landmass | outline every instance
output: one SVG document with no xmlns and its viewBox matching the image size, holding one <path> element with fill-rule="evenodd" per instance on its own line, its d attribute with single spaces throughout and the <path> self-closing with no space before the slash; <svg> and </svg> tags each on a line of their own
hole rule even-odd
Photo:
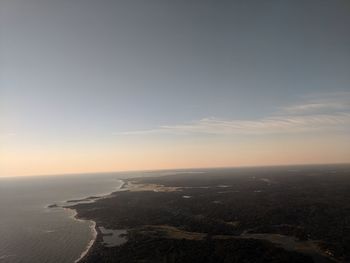
<svg viewBox="0 0 350 263">
<path fill-rule="evenodd" d="M 90 201 L 96 200 L 102 198 L 98 196 L 91 196 L 89 197 L 80 199 L 76 199 L 65 201 L 68 203 L 76 203 Z"/>
<path fill-rule="evenodd" d="M 77 211 L 77 218 L 96 221 L 97 237 L 89 252 L 78 262 L 82 263 L 109 262 L 223 262 L 300 262 L 306 263 L 339 262 L 350 262 L 350 165 L 330 165 L 328 166 L 266 167 L 256 168 L 202 170 L 201 173 L 184 173 L 159 177 L 133 178 L 126 180 L 122 191 L 114 192 L 107 198 L 98 199 L 93 203 L 81 203 L 71 207 Z M 105 235 L 99 231 L 102 227 L 106 229 L 125 231 L 124 241 L 115 246 L 107 245 L 104 239 Z"/>
</svg>

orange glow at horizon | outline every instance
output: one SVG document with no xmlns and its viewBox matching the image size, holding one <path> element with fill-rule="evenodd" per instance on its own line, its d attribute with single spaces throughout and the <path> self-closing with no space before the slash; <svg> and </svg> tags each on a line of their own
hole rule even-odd
<svg viewBox="0 0 350 263">
<path fill-rule="evenodd" d="M 0 176 L 15 176 L 61 174 L 78 173 L 125 171 L 136 170 L 151 170 L 216 167 L 256 166 L 302 164 L 343 163 L 350 162 L 350 150 L 349 143 L 344 143 L 346 138 L 333 136 L 332 138 L 297 138 L 286 140 L 272 138 L 263 140 L 257 138 L 246 141 L 231 142 L 226 140 L 187 142 L 159 142 L 155 141 L 128 143 L 106 149 L 100 146 L 88 147 L 82 147 L 74 149 L 57 148 L 47 149 L 32 149 L 28 146 L 24 149 L 18 148 L 1 151 L 0 170 Z"/>
</svg>

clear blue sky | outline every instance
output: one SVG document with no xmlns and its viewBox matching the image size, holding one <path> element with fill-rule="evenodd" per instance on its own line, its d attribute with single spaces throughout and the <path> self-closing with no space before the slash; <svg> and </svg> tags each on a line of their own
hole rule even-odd
<svg viewBox="0 0 350 263">
<path fill-rule="evenodd" d="M 346 139 L 349 133 L 350 114 L 350 2 L 346 0 L 266 1 L 228 1 L 100 0 L 0 0 L 0 136 L 3 175 L 13 175 L 157 168 L 275 164 L 289 163 L 350 161 L 350 146 Z M 266 145 L 272 146 L 266 161 Z M 319 154 L 322 149 L 330 149 L 326 155 Z M 291 153 L 288 145 L 297 145 Z"/>
</svg>

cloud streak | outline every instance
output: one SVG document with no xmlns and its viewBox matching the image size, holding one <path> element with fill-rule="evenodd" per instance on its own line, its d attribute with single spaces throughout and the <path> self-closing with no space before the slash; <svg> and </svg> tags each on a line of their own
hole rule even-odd
<svg viewBox="0 0 350 263">
<path fill-rule="evenodd" d="M 308 132 L 350 129 L 350 105 L 347 99 L 343 96 L 340 98 L 333 97 L 329 100 L 322 98 L 317 100 L 313 100 L 305 103 L 284 108 L 277 114 L 260 119 L 250 120 L 234 120 L 214 118 L 206 118 L 188 123 L 171 125 L 164 125 L 154 129 L 123 132 L 117 135 L 136 135 L 159 134 L 173 134 L 177 135 L 196 134 L 227 135 L 241 134 L 245 135 L 254 134 L 275 134 Z"/>
<path fill-rule="evenodd" d="M 283 108 L 283 112 L 290 114 L 308 114 L 317 113 L 315 114 L 326 113 L 344 111 L 350 111 L 350 92 L 343 92 L 341 93 L 334 93 L 324 94 L 323 96 L 313 97 L 309 98 L 309 100 L 302 104 L 294 105 Z"/>
</svg>

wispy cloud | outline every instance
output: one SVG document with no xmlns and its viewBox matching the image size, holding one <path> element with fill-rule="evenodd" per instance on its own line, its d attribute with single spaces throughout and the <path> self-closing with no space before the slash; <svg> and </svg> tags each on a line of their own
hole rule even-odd
<svg viewBox="0 0 350 263">
<path fill-rule="evenodd" d="M 333 103 L 329 102 L 325 103 L 319 102 L 320 103 L 315 102 L 314 103 L 310 103 L 306 104 L 296 105 L 288 107 L 285 108 L 285 111 L 291 114 L 301 114 L 317 112 L 322 111 L 334 111 L 345 110 L 349 109 L 350 105 L 350 102 L 349 104 L 343 103 Z"/>
<path fill-rule="evenodd" d="M 283 112 L 291 114 L 299 114 L 326 113 L 342 111 L 350 111 L 350 92 L 343 92 L 341 93 L 332 93 L 324 94 L 320 96 L 312 97 L 308 96 L 306 101 L 303 103 L 290 106 L 283 108 Z"/>
<path fill-rule="evenodd" d="M 336 130 L 350 128 L 350 105 L 349 103 L 350 93 L 346 93 L 341 96 L 329 96 L 328 99 L 323 97 L 319 98 L 314 98 L 302 104 L 293 105 L 282 109 L 274 115 L 263 118 L 252 120 L 234 120 L 215 118 L 207 118 L 182 124 L 168 125 L 161 126 L 154 129 L 123 132 L 117 134 L 122 135 L 135 135 L 158 134 L 215 134 L 219 135 L 242 134 L 265 134 L 305 132 L 327 130 Z"/>
</svg>

